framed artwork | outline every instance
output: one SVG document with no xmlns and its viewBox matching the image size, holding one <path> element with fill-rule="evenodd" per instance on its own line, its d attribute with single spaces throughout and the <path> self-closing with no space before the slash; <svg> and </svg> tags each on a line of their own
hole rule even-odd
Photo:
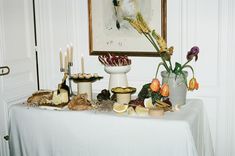
<svg viewBox="0 0 235 156">
<path fill-rule="evenodd" d="M 167 0 L 88 0 L 89 22 L 89 47 L 90 55 L 102 55 L 106 53 L 113 53 L 121 55 L 138 56 L 157 56 L 155 50 L 146 38 L 140 34 L 133 28 L 130 25 L 130 24 L 122 18 L 126 16 L 135 18 L 136 12 L 140 11 L 143 16 L 151 29 L 155 29 L 159 33 L 166 39 L 167 33 Z"/>
</svg>

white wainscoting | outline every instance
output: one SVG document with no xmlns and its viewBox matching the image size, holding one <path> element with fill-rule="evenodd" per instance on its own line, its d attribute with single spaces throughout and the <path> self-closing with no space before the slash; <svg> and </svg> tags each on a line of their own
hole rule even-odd
<svg viewBox="0 0 235 156">
<path fill-rule="evenodd" d="M 188 92 L 188 97 L 199 98 L 203 98 L 208 115 L 216 155 L 233 155 L 235 152 L 233 148 L 235 145 L 234 127 L 234 123 L 233 89 L 235 89 L 233 79 L 235 72 L 233 68 L 235 66 L 233 58 L 235 58 L 233 51 L 234 47 L 234 31 L 235 5 L 233 0 L 168 0 L 168 44 L 175 46 L 174 61 L 185 61 L 185 56 L 187 52 L 192 46 L 197 45 L 200 47 L 199 61 L 195 63 L 192 63 L 195 68 L 197 78 L 200 83 L 200 91 Z M 75 53 L 75 63 L 73 69 L 74 73 L 80 71 L 79 60 L 82 52 L 85 59 L 85 72 L 98 73 L 104 76 L 104 79 L 93 84 L 93 91 L 97 92 L 104 88 L 108 88 L 108 75 L 104 72 L 103 67 L 98 61 L 97 56 L 89 56 L 88 47 L 88 21 L 87 0 L 53 0 L 49 1 L 45 0 L 36 0 L 37 24 L 39 41 L 38 45 L 39 55 L 41 88 L 55 88 L 63 76 L 59 71 L 59 48 L 65 48 L 67 43 L 73 42 Z M 132 57 L 133 62 L 131 71 L 128 73 L 129 85 L 137 87 L 138 91 L 144 83 L 150 82 L 155 72 L 157 63 L 161 60 L 157 58 L 148 58 Z"/>
</svg>

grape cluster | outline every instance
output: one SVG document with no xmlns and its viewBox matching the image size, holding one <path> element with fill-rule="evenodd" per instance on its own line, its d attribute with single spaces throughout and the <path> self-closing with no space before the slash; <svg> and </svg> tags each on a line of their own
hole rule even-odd
<svg viewBox="0 0 235 156">
<path fill-rule="evenodd" d="M 97 99 L 98 101 L 109 100 L 110 98 L 110 94 L 109 90 L 105 89 L 104 89 L 101 91 L 102 92 L 97 95 Z"/>
</svg>

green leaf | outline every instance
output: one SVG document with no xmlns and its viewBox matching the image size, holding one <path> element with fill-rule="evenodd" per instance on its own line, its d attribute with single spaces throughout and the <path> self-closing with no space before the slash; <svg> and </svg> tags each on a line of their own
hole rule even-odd
<svg viewBox="0 0 235 156">
<path fill-rule="evenodd" d="M 151 95 L 151 91 L 149 87 L 150 87 L 150 83 L 143 85 L 142 89 L 141 90 L 138 95 L 138 98 L 142 100 L 146 99 L 144 98 L 149 98 Z"/>
<path fill-rule="evenodd" d="M 152 92 L 151 96 L 153 104 L 158 100 L 161 100 L 162 97 L 159 92 L 155 93 L 157 92 Z"/>
<path fill-rule="evenodd" d="M 149 88 L 151 83 L 149 83 L 144 85 L 143 84 L 143 88 Z"/>
<path fill-rule="evenodd" d="M 173 71 L 176 75 L 179 75 L 181 71 L 181 67 L 182 67 L 180 63 L 176 62 L 175 65 L 175 67 Z"/>
</svg>

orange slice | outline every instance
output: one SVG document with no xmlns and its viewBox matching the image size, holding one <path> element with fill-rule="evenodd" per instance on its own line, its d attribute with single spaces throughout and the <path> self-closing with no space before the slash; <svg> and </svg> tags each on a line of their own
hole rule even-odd
<svg viewBox="0 0 235 156">
<path fill-rule="evenodd" d="M 128 105 L 116 103 L 113 105 L 113 111 L 118 112 L 116 113 L 121 113 L 125 112 L 128 108 Z"/>
</svg>

